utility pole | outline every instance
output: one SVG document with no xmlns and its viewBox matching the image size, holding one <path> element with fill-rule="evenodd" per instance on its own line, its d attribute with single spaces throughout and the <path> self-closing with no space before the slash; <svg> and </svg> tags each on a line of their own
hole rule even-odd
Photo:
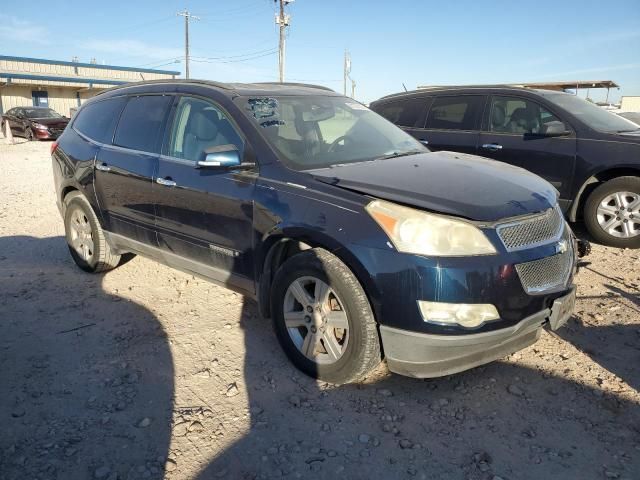
<svg viewBox="0 0 640 480">
<path fill-rule="evenodd" d="M 347 79 L 350 78 L 349 76 L 351 69 L 351 59 L 350 54 L 346 48 L 344 53 L 343 76 L 343 93 L 346 97 L 347 93 Z"/>
<path fill-rule="evenodd" d="M 343 83 L 343 92 L 346 97 L 347 95 L 347 87 L 348 79 L 351 83 L 351 98 L 355 98 L 355 92 L 356 82 L 352 79 L 350 75 L 351 71 L 351 56 L 348 50 L 345 50 L 344 56 Z"/>
<path fill-rule="evenodd" d="M 285 77 L 285 62 L 286 40 L 286 29 L 290 24 L 290 15 L 285 13 L 285 6 L 294 1 L 295 0 L 274 0 L 274 2 L 279 3 L 279 13 L 276 13 L 275 23 L 279 26 L 279 82 L 283 84 Z"/>
<path fill-rule="evenodd" d="M 189 73 L 189 22 L 191 19 L 196 20 L 200 20 L 200 17 L 195 16 L 190 14 L 186 9 L 182 12 L 177 13 L 178 16 L 183 16 L 185 20 L 185 78 L 188 79 L 190 78 Z"/>
</svg>

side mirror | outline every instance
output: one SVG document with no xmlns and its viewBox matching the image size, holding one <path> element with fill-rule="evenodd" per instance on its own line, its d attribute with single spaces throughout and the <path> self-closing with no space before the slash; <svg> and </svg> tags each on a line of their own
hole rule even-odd
<svg viewBox="0 0 640 480">
<path fill-rule="evenodd" d="M 542 133 L 543 135 L 552 137 L 557 136 L 562 136 L 569 135 L 570 133 L 566 126 L 563 122 L 559 121 L 553 121 L 546 124 L 543 128 Z"/>
<path fill-rule="evenodd" d="M 196 162 L 196 168 L 227 168 L 239 166 L 241 162 L 239 151 L 235 145 L 223 145 L 214 147 L 205 150 L 205 159 Z"/>
</svg>

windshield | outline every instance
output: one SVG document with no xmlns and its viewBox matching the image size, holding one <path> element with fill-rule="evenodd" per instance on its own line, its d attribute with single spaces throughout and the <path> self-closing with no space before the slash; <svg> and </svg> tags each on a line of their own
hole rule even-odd
<svg viewBox="0 0 640 480">
<path fill-rule="evenodd" d="M 32 118 L 36 119 L 41 118 L 62 118 L 62 116 L 53 110 L 48 108 L 23 108 L 26 118 Z"/>
<path fill-rule="evenodd" d="M 238 100 L 246 114 L 258 125 L 264 137 L 279 154 L 283 162 L 292 169 L 302 170 L 331 167 L 337 165 L 425 152 L 428 151 L 422 144 L 394 125 L 356 101 L 342 97 L 320 96 L 283 96 L 281 97 L 242 97 Z"/>
<path fill-rule="evenodd" d="M 638 125 L 619 116 L 607 111 L 600 107 L 594 104 L 570 94 L 552 94 L 547 96 L 550 101 L 563 108 L 590 127 L 596 130 L 609 133 L 620 133 L 638 130 Z"/>
</svg>

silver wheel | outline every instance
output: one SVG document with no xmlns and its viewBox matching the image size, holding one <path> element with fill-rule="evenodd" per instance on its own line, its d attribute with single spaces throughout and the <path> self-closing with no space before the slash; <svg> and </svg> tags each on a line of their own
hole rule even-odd
<svg viewBox="0 0 640 480">
<path fill-rule="evenodd" d="M 306 357 L 319 364 L 331 364 L 337 362 L 345 352 L 349 341 L 349 325 L 347 315 L 342 302 L 334 291 L 323 281 L 315 277 L 308 276 L 297 279 L 291 283 L 286 292 L 284 299 L 283 311 L 285 324 L 289 335 L 297 349 Z"/>
<path fill-rule="evenodd" d="M 616 192 L 605 197 L 600 203 L 597 208 L 597 219 L 598 223 L 603 230 L 610 235 L 620 238 L 631 238 L 640 235 L 640 195 L 632 192 L 625 191 L 621 192 Z"/>
<path fill-rule="evenodd" d="M 71 246 L 82 259 L 89 263 L 93 257 L 94 253 L 94 243 L 92 227 L 88 218 L 84 211 L 80 207 L 75 207 L 71 214 L 69 226 Z"/>
</svg>

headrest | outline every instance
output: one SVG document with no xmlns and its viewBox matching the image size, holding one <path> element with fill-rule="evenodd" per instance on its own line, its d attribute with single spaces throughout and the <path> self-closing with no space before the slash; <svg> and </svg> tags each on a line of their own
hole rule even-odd
<svg viewBox="0 0 640 480">
<path fill-rule="evenodd" d="M 505 115 L 505 110 L 503 106 L 499 104 L 494 104 L 492 112 L 492 126 L 503 126 L 505 121 L 506 113 Z"/>
<path fill-rule="evenodd" d="M 217 111 L 212 108 L 205 108 L 205 109 L 194 112 L 191 122 L 191 132 L 200 140 L 214 140 L 218 134 L 218 125 L 219 117 Z"/>
</svg>

